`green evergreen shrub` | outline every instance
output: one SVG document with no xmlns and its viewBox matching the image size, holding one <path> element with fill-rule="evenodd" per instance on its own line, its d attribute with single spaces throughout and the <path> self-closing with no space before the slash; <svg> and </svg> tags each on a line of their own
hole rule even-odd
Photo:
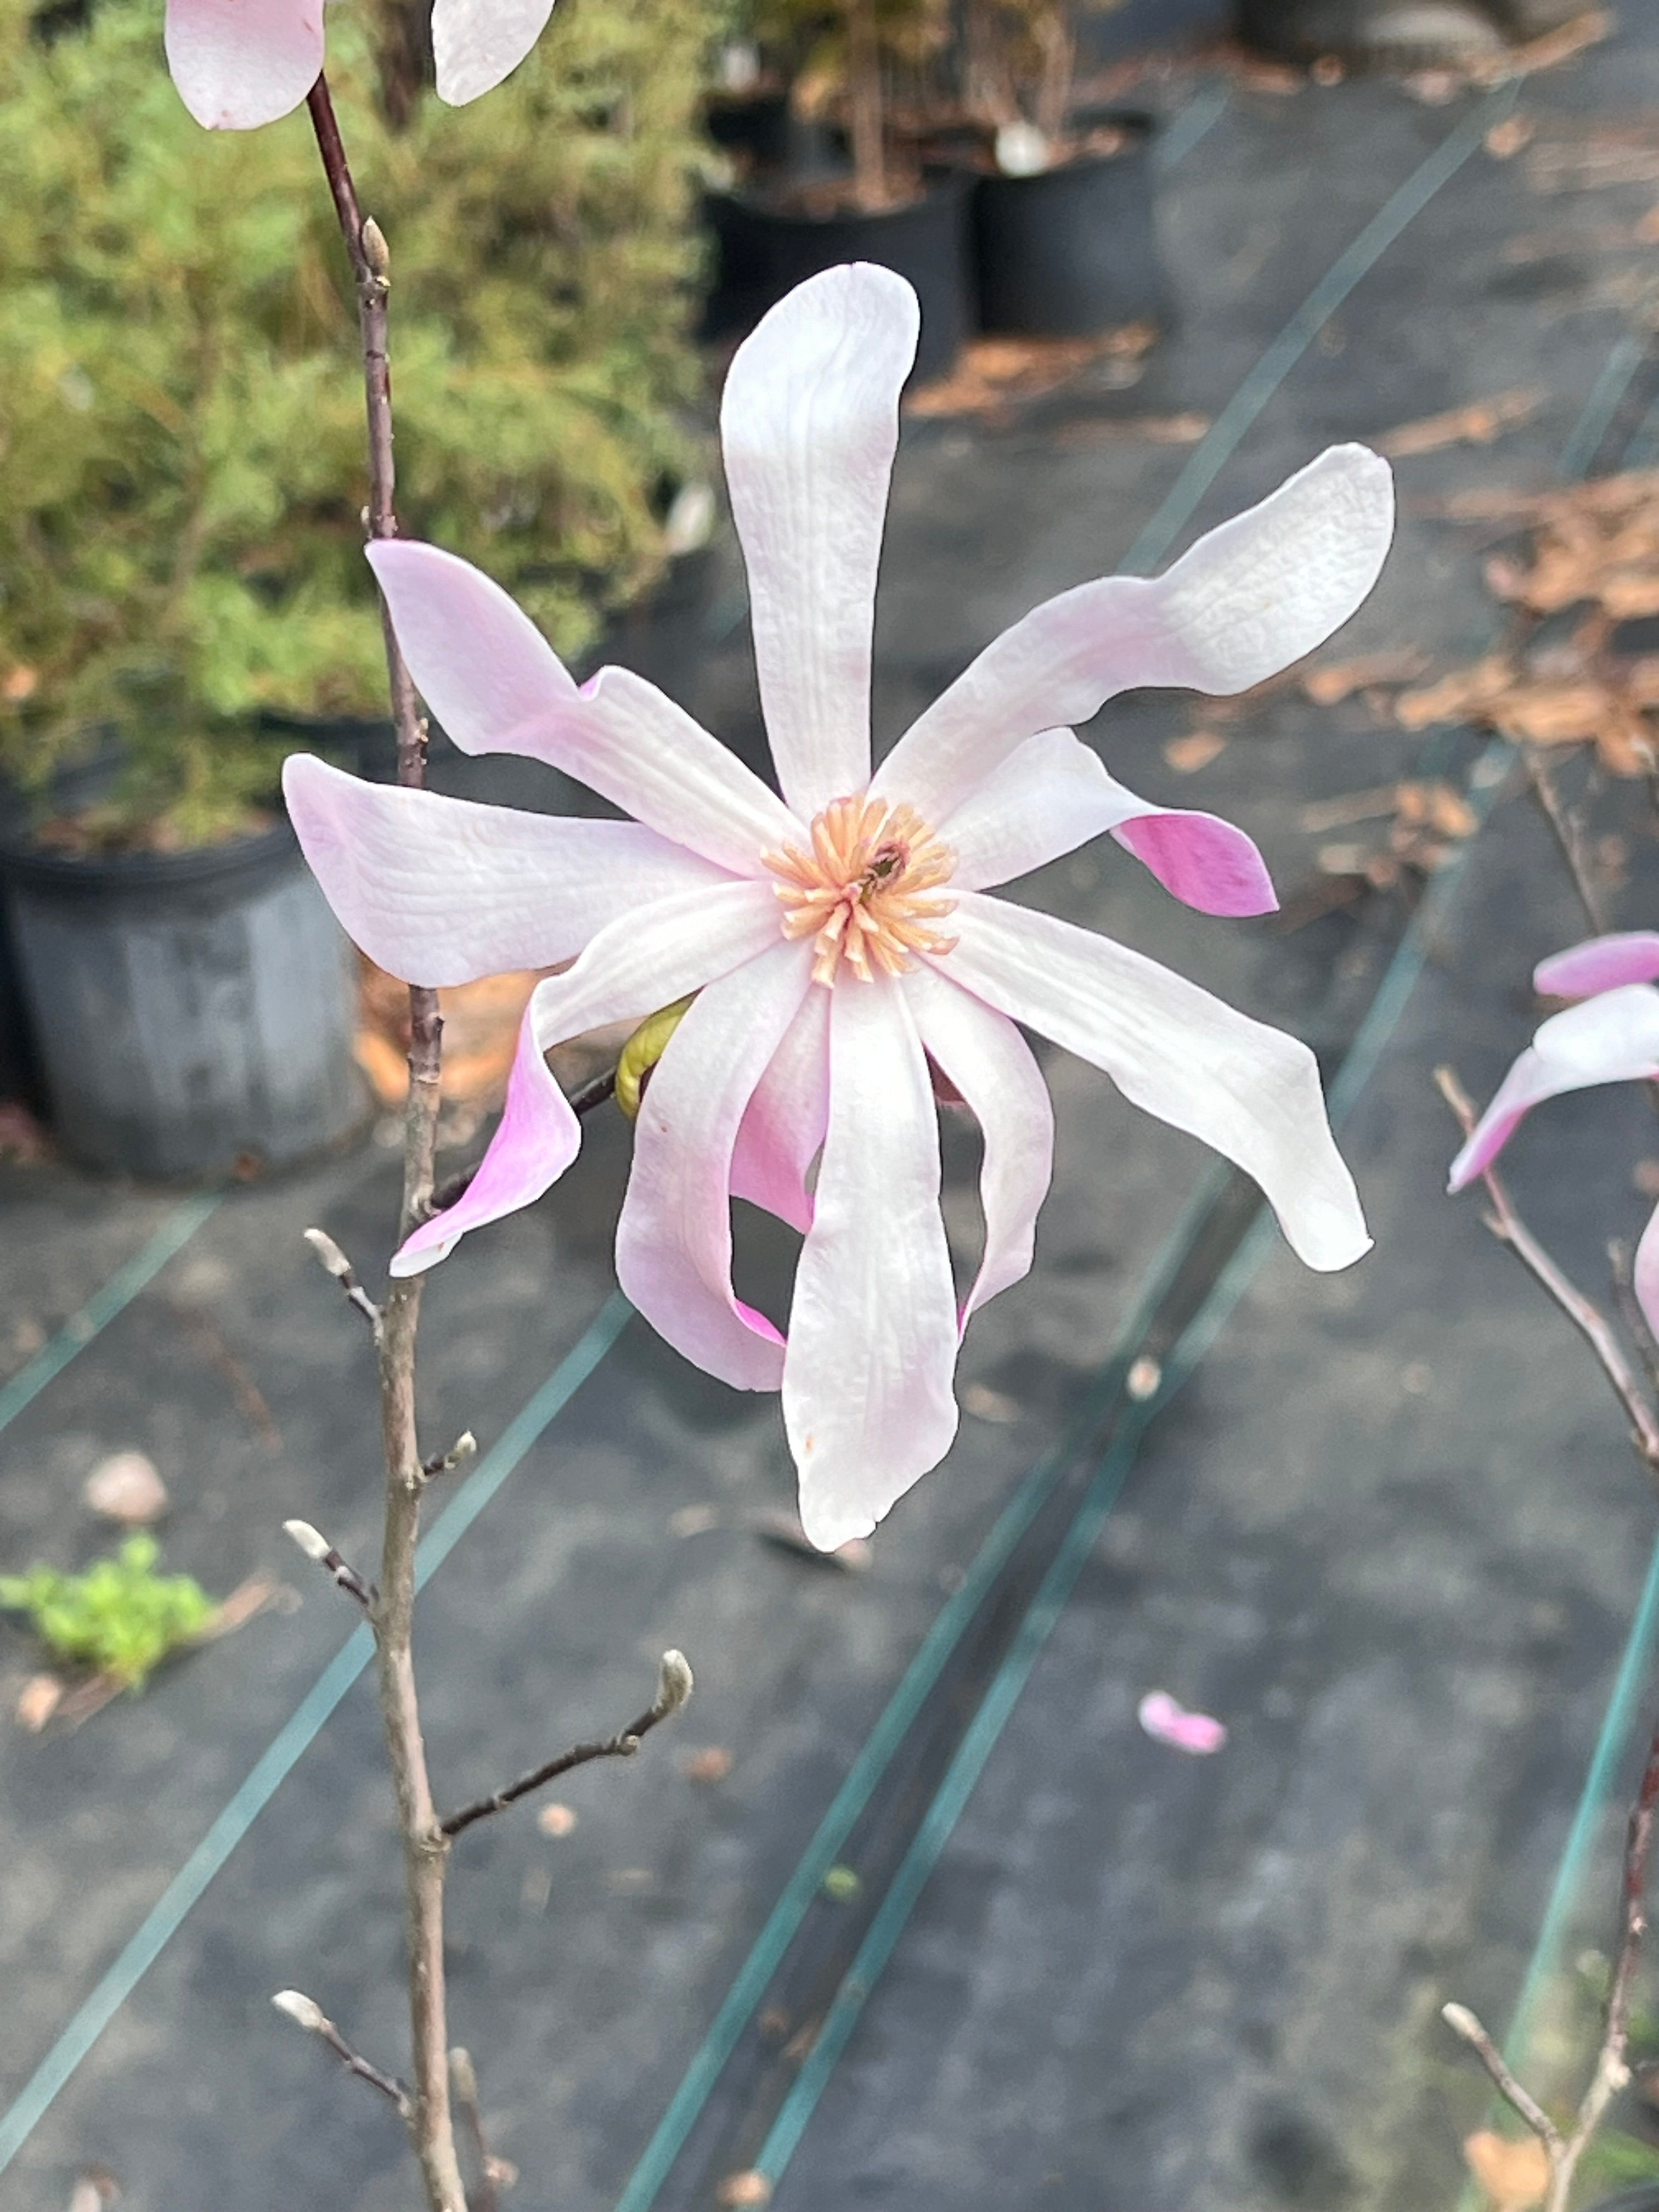
<svg viewBox="0 0 1659 2212">
<path fill-rule="evenodd" d="M 258 715 L 349 716 L 385 713 L 382 650 L 360 517 L 367 486 L 355 299 L 305 112 L 252 134 L 204 133 L 183 110 L 162 64 L 159 3 L 101 0 L 88 23 L 43 40 L 31 21 L 39 0 L 0 0 L 0 771 L 28 786 L 112 729 L 131 753 L 113 828 L 164 843 L 206 842 L 238 826 L 271 789 L 276 741 L 255 733 Z M 330 8 L 330 76 L 362 200 L 392 243 L 393 368 L 402 527 L 479 562 L 515 593 L 568 654 L 658 569 L 665 504 L 692 457 L 688 409 L 698 381 L 688 333 L 699 250 L 689 204 L 714 0 L 565 0 L 535 54 L 496 93 L 459 112 L 422 98 L 402 130 L 384 119 L 356 8 Z"/>
</svg>

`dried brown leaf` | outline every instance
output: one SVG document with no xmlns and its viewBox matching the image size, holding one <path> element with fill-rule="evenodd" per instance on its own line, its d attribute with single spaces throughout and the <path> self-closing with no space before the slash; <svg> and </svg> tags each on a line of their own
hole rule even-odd
<svg viewBox="0 0 1659 2212">
<path fill-rule="evenodd" d="M 1437 722 L 1456 720 L 1486 709 L 1506 692 L 1514 682 L 1514 672 L 1507 656 L 1494 653 L 1462 670 L 1454 672 L 1431 687 L 1401 693 L 1395 702 L 1395 719 L 1405 729 L 1419 730 Z"/>
<path fill-rule="evenodd" d="M 1346 662 L 1329 664 L 1310 670 L 1301 679 L 1304 693 L 1313 703 L 1327 707 L 1336 705 L 1356 692 L 1376 685 L 1410 682 L 1424 672 L 1427 658 L 1417 648 L 1402 648 L 1364 656 Z"/>
<path fill-rule="evenodd" d="M 29 1678 L 20 1692 L 15 1709 L 15 1718 L 29 1732 L 37 1734 L 43 1730 L 57 1711 L 64 1698 L 66 1685 L 59 1677 L 48 1674 L 40 1674 Z"/>
<path fill-rule="evenodd" d="M 1167 742 L 1162 749 L 1164 757 L 1170 766 L 1181 774 L 1194 774 L 1209 764 L 1224 750 L 1228 741 L 1225 737 L 1212 731 L 1200 731 Z"/>
<path fill-rule="evenodd" d="M 1462 2148 L 1465 2160 L 1475 2180 L 1489 2197 L 1497 2212 L 1525 2212 L 1542 2201 L 1549 2188 L 1550 2171 L 1547 2153 L 1535 2136 L 1511 2141 L 1490 2130 L 1480 2130 L 1465 2139 Z"/>
<path fill-rule="evenodd" d="M 1385 456 L 1393 460 L 1436 452 L 1460 443 L 1491 443 L 1504 431 L 1524 422 L 1535 414 L 1549 396 L 1545 388 L 1532 386 L 1511 390 L 1400 427 L 1373 441 Z"/>
</svg>

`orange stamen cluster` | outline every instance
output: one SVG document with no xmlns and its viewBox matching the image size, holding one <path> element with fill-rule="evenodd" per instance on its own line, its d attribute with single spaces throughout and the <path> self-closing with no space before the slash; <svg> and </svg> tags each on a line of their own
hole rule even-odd
<svg viewBox="0 0 1659 2212">
<path fill-rule="evenodd" d="M 814 981 L 832 985 L 842 959 L 860 979 L 869 982 L 877 971 L 893 975 L 908 969 L 915 953 L 944 954 L 957 943 L 928 925 L 953 911 L 955 900 L 931 895 L 952 875 L 956 854 L 939 842 L 911 806 L 848 797 L 830 803 L 811 823 L 810 854 L 791 846 L 763 857 L 780 879 L 775 891 L 786 909 L 782 929 L 787 939 L 815 939 Z"/>
</svg>

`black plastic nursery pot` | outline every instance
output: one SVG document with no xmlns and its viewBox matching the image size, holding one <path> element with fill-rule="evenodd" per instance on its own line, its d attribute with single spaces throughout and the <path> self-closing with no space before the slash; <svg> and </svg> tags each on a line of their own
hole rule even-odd
<svg viewBox="0 0 1659 2212">
<path fill-rule="evenodd" d="M 759 186 L 709 196 L 708 210 L 720 250 L 720 293 L 725 326 L 751 323 L 796 285 L 831 265 L 862 259 L 890 268 L 913 283 L 921 304 L 921 336 L 914 378 L 921 382 L 945 374 L 954 364 L 970 329 L 972 294 L 968 219 L 971 179 L 953 174 L 931 179 L 924 193 L 913 201 L 874 213 L 848 210 L 811 214 L 793 207 L 782 189 Z"/>
<path fill-rule="evenodd" d="M 364 1092 L 352 1059 L 356 981 L 350 951 L 305 865 L 290 827 L 283 820 L 269 830 L 212 848 L 174 854 L 72 856 L 14 836 L 0 838 L 0 883 L 56 1133 L 66 1154 L 88 1168 L 167 1179 L 246 1175 L 304 1158 L 345 1137 L 363 1117 Z"/>
<path fill-rule="evenodd" d="M 1083 337 L 1130 323 L 1163 321 L 1168 309 L 1167 289 L 1156 245 L 1152 163 L 1153 118 L 1138 112 L 1092 111 L 1078 122 L 1114 132 L 1121 142 L 1111 152 L 1082 153 L 1051 168 L 1028 176 L 981 175 L 974 197 L 974 246 L 981 327 L 988 333 Z"/>
</svg>

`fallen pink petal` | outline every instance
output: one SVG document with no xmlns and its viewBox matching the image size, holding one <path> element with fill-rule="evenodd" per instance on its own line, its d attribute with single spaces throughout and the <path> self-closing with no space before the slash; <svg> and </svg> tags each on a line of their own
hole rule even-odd
<svg viewBox="0 0 1659 2212">
<path fill-rule="evenodd" d="M 1224 1723 L 1210 1716 L 1183 1707 L 1171 1694 L 1160 1690 L 1147 1693 L 1137 1706 L 1137 1719 L 1143 1731 L 1154 1740 L 1193 1756 L 1208 1756 L 1224 1748 L 1229 1733 Z"/>
</svg>

